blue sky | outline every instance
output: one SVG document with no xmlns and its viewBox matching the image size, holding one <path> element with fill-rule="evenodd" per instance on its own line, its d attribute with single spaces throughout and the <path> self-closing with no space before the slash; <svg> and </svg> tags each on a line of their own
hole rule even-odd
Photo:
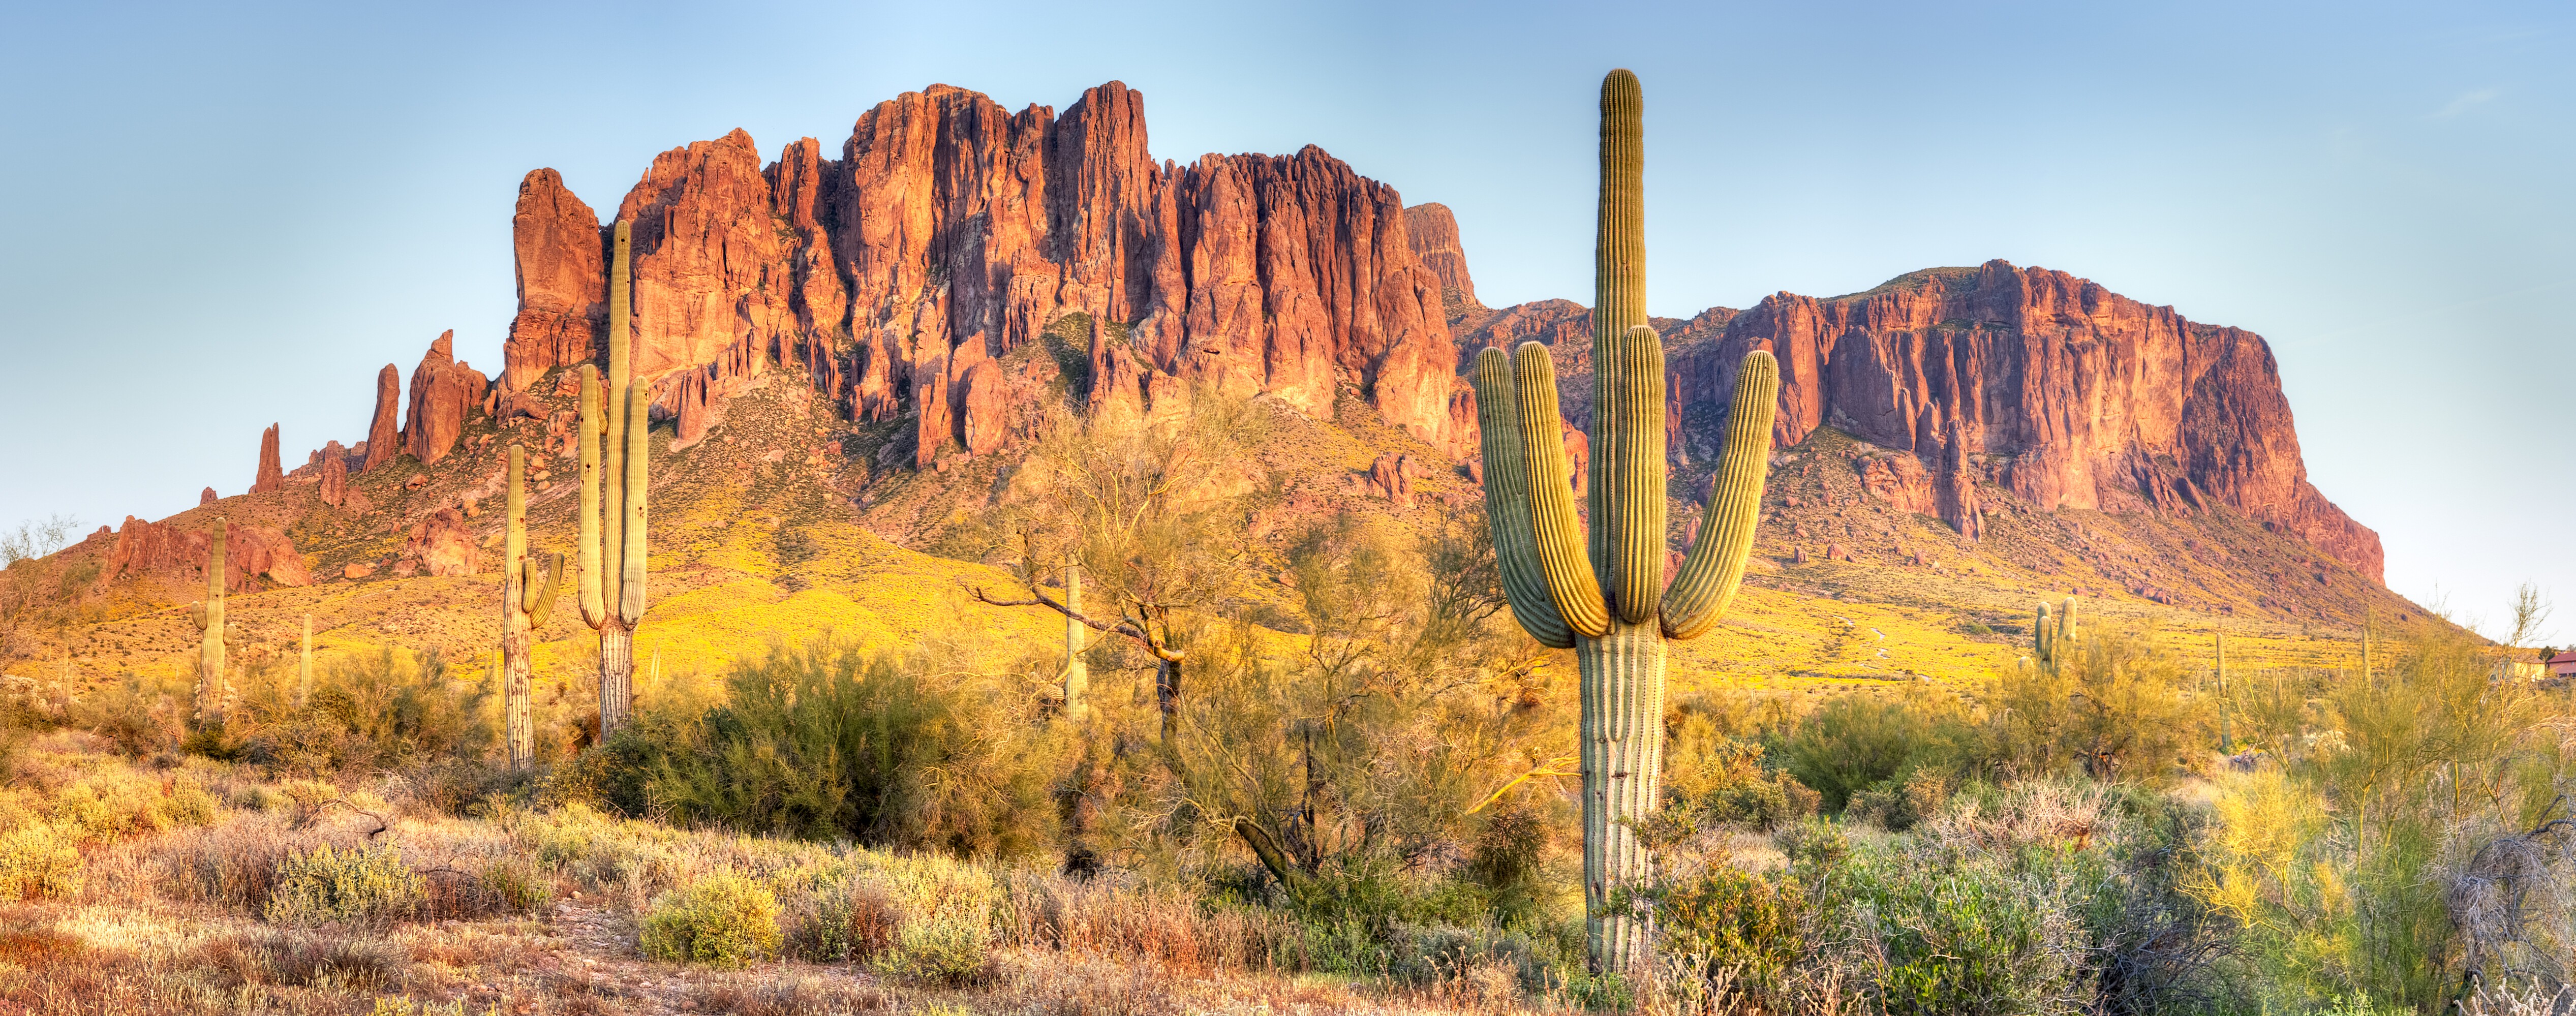
<svg viewBox="0 0 2576 1016">
<path fill-rule="evenodd" d="M 2386 539 L 2392 587 L 2491 620 L 2520 580 L 2576 594 L 2576 86 L 2576 14 L 2563 4 L 2349 4 L 1905 4 L 1263 5 L 1239 15 L 1209 4 L 469 5 L 166 6 L 19 5 L 0 34 L 0 191 L 15 196 L 0 237 L 0 524 L 68 512 L 89 526 L 184 509 L 203 485 L 238 494 L 252 478 L 260 427 L 279 421 L 289 454 L 362 436 L 378 366 L 413 363 L 439 330 L 455 328 L 461 356 L 490 371 L 514 306 L 509 226 L 518 178 L 551 165 L 593 206 L 612 206 L 658 151 L 742 126 L 769 152 L 809 134 L 833 150 L 873 102 L 939 81 L 1060 109 L 1089 85 L 1116 78 L 1145 92 L 1153 152 L 1167 158 L 1319 145 L 1407 196 L 1451 205 L 1487 303 L 1588 294 L 1594 87 L 1608 67 L 1633 67 L 1647 86 L 1652 310 L 1675 317 L 1784 290 L 1821 296 L 1856 291 L 1913 268 L 2003 259 L 2069 271 L 2198 320 L 2254 329 L 2273 343 L 2317 486 Z"/>
</svg>

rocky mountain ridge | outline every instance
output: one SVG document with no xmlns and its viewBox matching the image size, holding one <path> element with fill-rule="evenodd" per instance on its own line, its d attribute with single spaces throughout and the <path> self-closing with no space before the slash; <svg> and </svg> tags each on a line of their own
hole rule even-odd
<svg viewBox="0 0 2576 1016">
<path fill-rule="evenodd" d="M 1474 400 L 1456 375 L 1479 348 L 1535 339 L 1556 346 L 1570 428 L 1588 420 L 1590 312 L 1567 299 L 1485 308 L 1449 209 L 1415 204 L 1311 146 L 1293 156 L 1206 156 L 1184 167 L 1146 154 L 1142 96 L 1112 81 L 1058 114 L 1041 105 L 1010 115 L 982 95 L 941 85 L 879 104 L 859 119 L 836 159 L 805 138 L 765 165 L 743 131 L 663 152 L 617 207 L 636 223 L 635 352 L 675 464 L 717 437 L 727 469 L 796 468 L 870 530 L 928 550 L 951 518 L 1002 497 L 1015 448 L 1053 411 L 1142 420 L 1204 391 L 1261 397 L 1371 448 L 1347 467 L 1319 458 L 1281 513 L 1345 511 L 1354 497 L 1400 512 L 1473 498 Z M 1779 293 L 1754 306 L 1653 321 L 1667 339 L 1676 499 L 1694 501 L 1737 360 L 1753 347 L 1783 360 L 1782 475 L 1771 518 L 1780 558 L 1927 567 L 1963 556 L 1991 526 L 2047 536 L 2070 555 L 2020 554 L 2029 575 L 2081 559 L 2088 593 L 2118 588 L 2155 603 L 2256 601 L 2254 591 L 2156 572 L 2158 558 L 2218 545 L 2180 528 L 2117 552 L 2087 524 L 2034 529 L 2028 513 L 2073 510 L 2179 519 L 2237 517 L 2314 548 L 2376 584 L 2379 542 L 2308 484 L 2273 359 L 2259 335 L 2192 322 L 2061 272 L 1992 263 L 1911 273 L 1866 292 L 1822 299 Z M 497 377 L 456 360 L 443 334 L 410 373 L 384 366 L 366 441 L 330 444 L 280 476 L 275 429 L 263 433 L 251 511 L 227 498 L 190 511 L 261 525 L 228 583 L 243 591 L 322 582 L 478 575 L 501 445 L 521 440 L 569 467 L 573 365 L 604 357 L 605 235 L 598 213 L 545 168 L 522 179 L 513 224 L 520 304 Z M 102 584 L 167 572 L 151 602 L 184 595 L 205 552 L 163 523 L 132 520 L 88 545 L 108 564 Z M 815 418 L 780 429 L 722 430 L 735 402 L 754 391 Z M 2269 598 L 2257 608 L 2298 617 L 2330 615 L 2366 602 L 2340 593 Z M 2335 568 L 2289 552 L 2264 568 L 2338 589 Z M 1953 536 L 1932 541 L 1891 519 L 1936 516 Z"/>
</svg>

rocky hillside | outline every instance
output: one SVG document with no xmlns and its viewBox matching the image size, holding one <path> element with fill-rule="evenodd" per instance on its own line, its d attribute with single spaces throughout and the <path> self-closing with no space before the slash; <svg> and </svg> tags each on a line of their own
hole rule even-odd
<svg viewBox="0 0 2576 1016">
<path fill-rule="evenodd" d="M 863 113 L 835 157 L 803 138 L 766 163 L 743 131 L 663 152 L 616 206 L 635 226 L 635 361 L 654 392 L 654 616 L 692 665 L 712 666 L 772 635 L 833 628 L 897 639 L 958 609 L 954 588 L 976 574 L 973 520 L 1018 496 L 1012 469 L 1044 418 L 1067 412 L 1145 420 L 1205 392 L 1255 400 L 1268 421 L 1257 454 L 1278 483 L 1253 525 L 1285 533 L 1301 518 L 1362 511 L 1417 525 L 1475 505 L 1475 405 L 1457 372 L 1480 348 L 1534 339 L 1556 346 L 1571 425 L 1588 418 L 1590 314 L 1566 299 L 1485 308 L 1448 209 L 1403 198 L 1318 149 L 1159 163 L 1148 153 L 1142 95 L 1112 81 L 1066 108 L 1006 111 L 981 94 L 939 85 Z M 2281 635 L 2281 659 L 2325 658 L 2337 649 L 2288 643 L 2416 609 L 2381 588 L 2379 540 L 2308 484 L 2273 358 L 2261 337 L 2140 304 L 2065 273 L 1995 263 L 1912 273 L 1864 293 L 1821 299 L 1778 293 L 1752 308 L 1657 320 L 1670 350 L 1675 515 L 1687 531 L 1739 357 L 1770 348 L 1784 365 L 1774 476 L 1743 631 L 1766 634 L 1703 650 L 1708 670 L 1840 678 L 1932 673 L 2009 661 L 2012 619 L 2034 596 L 2081 594 L 2179 631 L 2230 619 Z M 287 472 L 274 427 L 262 435 L 250 491 L 158 522 L 130 518 L 66 553 L 101 567 L 83 608 L 91 629 L 61 634 L 80 671 L 106 675 L 185 650 L 178 609 L 203 590 L 204 523 L 221 514 L 235 523 L 227 583 L 245 598 L 234 616 L 278 629 L 321 604 L 326 645 L 423 638 L 477 654 L 488 647 L 501 454 L 511 442 L 543 450 L 531 472 L 538 545 L 568 549 L 575 364 L 605 358 L 605 229 L 595 208 L 542 168 L 522 180 L 513 222 L 519 303 L 497 376 L 458 361 L 442 335 L 410 371 L 383 366 L 363 441 L 327 444 Z M 1842 631 L 1862 615 L 1914 640 L 1907 652 L 1849 655 Z M 547 652 L 578 656 L 580 637 L 559 614 Z M 933 577 L 945 598 L 934 609 L 916 586 Z"/>
</svg>

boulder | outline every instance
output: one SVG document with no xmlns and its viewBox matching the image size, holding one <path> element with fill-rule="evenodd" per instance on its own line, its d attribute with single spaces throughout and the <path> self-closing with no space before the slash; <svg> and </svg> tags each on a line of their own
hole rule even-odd
<svg viewBox="0 0 2576 1016">
<path fill-rule="evenodd" d="M 461 511 L 455 507 L 446 507 L 432 513 L 409 528 L 403 547 L 395 564 L 396 573 L 404 575 L 423 574 L 434 576 L 469 576 L 479 573 L 480 551 Z"/>
</svg>

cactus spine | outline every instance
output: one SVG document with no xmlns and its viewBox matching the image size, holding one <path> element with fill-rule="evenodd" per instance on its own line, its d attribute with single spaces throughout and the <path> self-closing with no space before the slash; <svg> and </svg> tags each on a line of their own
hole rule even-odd
<svg viewBox="0 0 2576 1016">
<path fill-rule="evenodd" d="M 1614 908 L 1614 897 L 1646 876 L 1649 862 L 1632 826 L 1658 806 L 1666 642 L 1702 635 L 1718 621 L 1740 582 L 1758 518 L 1778 389 L 1776 361 L 1764 350 L 1744 358 L 1703 527 L 1670 588 L 1663 588 L 1666 481 L 1663 356 L 1658 335 L 1644 324 L 1641 92 L 1634 74 L 1620 69 L 1604 80 L 1602 98 L 1600 219 L 1596 251 L 1596 372 L 1589 502 L 1593 529 L 1584 534 L 1572 500 L 1552 363 L 1545 345 L 1525 343 L 1508 357 L 1498 348 L 1479 353 L 1475 369 L 1489 517 L 1499 565 L 1515 618 L 1531 636 L 1547 646 L 1575 649 L 1581 676 L 1580 741 L 1588 939 L 1594 964 L 1604 970 L 1638 971 L 1650 963 L 1649 920 Z"/>
<path fill-rule="evenodd" d="M 511 766 L 518 769 L 534 762 L 530 685 L 532 632 L 546 622 L 558 593 L 564 557 L 558 553 L 543 570 L 527 549 L 524 483 L 524 447 L 514 443 L 508 451 L 505 501 L 507 519 L 504 544 L 502 666 L 505 697 L 505 728 Z"/>
<path fill-rule="evenodd" d="M 206 598 L 191 608 L 191 619 L 201 631 L 200 654 L 194 718 L 200 729 L 219 729 L 225 724 L 226 666 L 225 624 L 226 520 L 218 516 L 210 526 Z"/>
<path fill-rule="evenodd" d="M 610 283 L 609 364 L 605 392 L 595 367 L 583 364 L 581 406 L 580 604 L 584 622 L 600 633 L 600 734 L 604 738 L 626 724 L 632 709 L 633 631 L 646 607 L 646 504 L 649 426 L 648 395 L 631 377 L 631 222 L 622 220 L 615 225 Z"/>
<path fill-rule="evenodd" d="M 1088 684 L 1087 666 L 1083 657 L 1086 639 L 1083 627 L 1078 618 L 1082 609 L 1080 566 L 1076 563 L 1068 565 L 1065 571 L 1065 659 L 1063 667 L 1064 712 L 1068 720 L 1078 724 L 1084 719 L 1087 707 L 1084 700 Z"/>
<path fill-rule="evenodd" d="M 308 612 L 304 617 L 298 669 L 298 690 L 296 703 L 299 710 L 309 705 L 312 682 L 312 615 Z"/>
</svg>

